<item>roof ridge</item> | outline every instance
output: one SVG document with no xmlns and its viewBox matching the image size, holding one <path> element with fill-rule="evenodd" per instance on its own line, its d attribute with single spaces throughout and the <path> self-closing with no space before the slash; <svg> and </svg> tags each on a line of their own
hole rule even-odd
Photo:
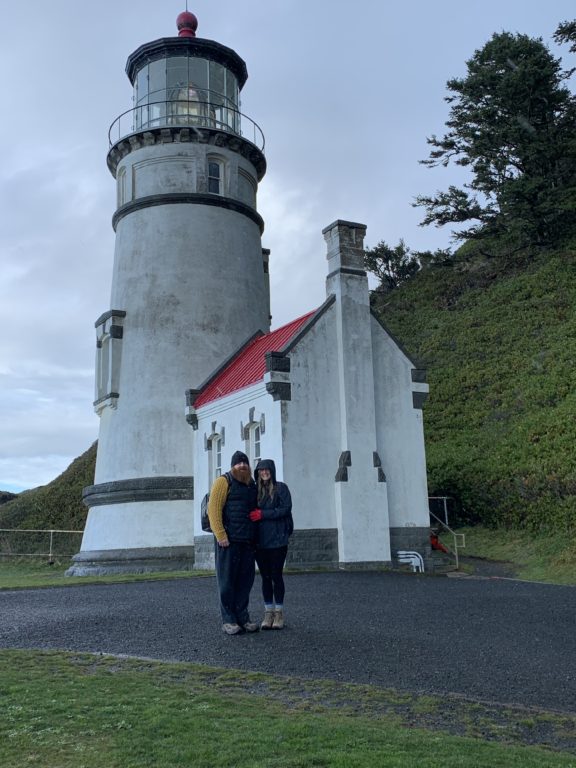
<svg viewBox="0 0 576 768">
<path fill-rule="evenodd" d="M 212 375 L 208 378 L 197 392 L 194 401 L 194 408 L 198 408 L 218 399 L 256 383 L 262 379 L 266 371 L 265 356 L 267 352 L 283 350 L 307 322 L 319 310 L 315 309 L 310 311 L 291 321 L 265 334 L 253 337 L 242 345 L 239 349 L 218 367 Z"/>
</svg>

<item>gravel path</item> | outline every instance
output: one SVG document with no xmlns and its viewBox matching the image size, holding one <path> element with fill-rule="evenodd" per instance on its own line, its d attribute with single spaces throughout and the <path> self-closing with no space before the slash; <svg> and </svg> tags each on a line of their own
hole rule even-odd
<svg viewBox="0 0 576 768">
<path fill-rule="evenodd" d="M 308 678 L 363 683 L 412 692 L 451 693 L 480 700 L 576 713 L 576 646 L 575 637 L 576 589 L 504 579 L 463 579 L 435 578 L 408 574 L 337 572 L 287 575 L 287 628 L 283 631 L 229 637 L 222 634 L 218 617 L 216 587 L 214 577 L 0 592 L 0 648 L 54 649 L 121 654 Z M 258 577 L 253 594 L 253 618 L 260 618 Z"/>
</svg>

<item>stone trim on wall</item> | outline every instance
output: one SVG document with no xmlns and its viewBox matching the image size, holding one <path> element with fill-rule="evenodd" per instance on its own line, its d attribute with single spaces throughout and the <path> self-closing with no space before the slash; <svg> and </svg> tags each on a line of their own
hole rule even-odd
<svg viewBox="0 0 576 768">
<path fill-rule="evenodd" d="M 82 494 L 83 503 L 89 508 L 96 506 L 136 502 L 186 500 L 194 500 L 194 480 L 192 476 L 160 476 L 158 477 L 150 477 L 136 478 L 92 485 L 84 488 Z"/>
<path fill-rule="evenodd" d="M 234 50 L 217 42 L 204 38 L 177 37 L 161 38 L 141 45 L 129 55 L 126 66 L 126 73 L 133 86 L 137 72 L 145 65 L 156 60 L 174 56 L 182 56 L 197 57 L 218 63 L 231 70 L 238 80 L 238 84 L 240 91 L 248 78 L 246 63 Z"/>
<path fill-rule="evenodd" d="M 235 199 L 214 194 L 204 193 L 163 193 L 165 194 L 148 195 L 129 202 L 117 209 L 112 218 L 112 225 L 115 232 L 120 219 L 134 212 L 151 207 L 174 204 L 194 204 L 220 207 L 237 212 L 247 217 L 257 224 L 262 235 L 264 228 L 264 222 L 262 218 L 256 211 L 245 204 Z"/>
<path fill-rule="evenodd" d="M 377 451 L 373 451 L 373 465 L 377 470 L 378 482 L 386 482 L 386 476 L 382 467 L 382 463 L 379 455 Z"/>
<path fill-rule="evenodd" d="M 338 553 L 338 532 L 336 528 L 330 529 L 313 529 L 295 530 L 290 539 L 286 563 L 286 567 L 292 569 L 307 569 L 319 567 L 337 567 L 339 558 Z"/>
<path fill-rule="evenodd" d="M 215 540 L 213 535 L 201 535 L 195 536 L 194 543 L 194 568 L 200 570 L 215 570 Z"/>
<path fill-rule="evenodd" d="M 395 553 L 400 550 L 416 551 L 423 557 L 426 571 L 430 569 L 431 558 L 430 537 L 430 527 L 408 526 L 404 527 L 390 527 L 390 544 L 391 554 L 395 568 L 400 566 Z"/>
<path fill-rule="evenodd" d="M 302 570 L 318 568 L 338 568 L 338 534 L 337 529 L 308 529 L 306 530 L 295 530 L 290 539 L 286 564 L 286 569 L 297 570 Z M 195 537 L 194 546 L 195 554 L 194 568 L 201 570 L 213 570 L 215 566 L 215 545 L 213 536 L 200 535 Z"/>
<path fill-rule="evenodd" d="M 427 373 L 426 369 L 421 368 L 411 369 L 411 379 L 413 383 L 427 383 Z"/>
<path fill-rule="evenodd" d="M 127 311 L 123 310 L 112 309 L 105 312 L 96 320 L 94 325 L 97 329 L 101 325 L 105 323 L 108 319 L 115 318 L 122 318 L 126 317 L 126 312 Z"/>
<path fill-rule="evenodd" d="M 291 360 L 286 354 L 274 351 L 265 352 L 265 363 L 267 372 L 282 372 L 289 373 L 291 369 Z"/>
<path fill-rule="evenodd" d="M 428 397 L 428 392 L 413 392 L 412 395 L 413 407 L 416 409 L 422 409 Z"/>
<path fill-rule="evenodd" d="M 194 566 L 194 546 L 180 546 L 178 547 L 166 547 L 86 551 L 80 552 L 71 559 L 73 564 L 66 572 L 65 576 L 85 576 L 126 573 L 141 573 L 163 571 L 192 570 Z"/>
<path fill-rule="evenodd" d="M 93 402 L 93 406 L 96 408 L 104 403 L 106 403 L 113 408 L 117 408 L 117 401 L 120 397 L 119 393 L 111 392 L 104 395 Z"/>
<path fill-rule="evenodd" d="M 291 401 L 291 384 L 286 382 L 271 381 L 266 383 L 266 391 L 272 395 L 274 401 Z"/>
<path fill-rule="evenodd" d="M 239 154 L 250 162 L 256 170 L 258 181 L 261 181 L 266 171 L 266 160 L 262 151 L 253 143 L 236 134 L 209 127 L 168 126 L 156 127 L 150 127 L 136 131 L 122 138 L 110 147 L 107 158 L 107 165 L 115 179 L 118 165 L 122 159 L 135 150 L 157 144 L 178 143 L 200 143 L 224 148 Z"/>
<path fill-rule="evenodd" d="M 351 457 L 351 451 L 343 451 L 340 455 L 339 460 L 339 464 L 337 472 L 335 476 L 335 482 L 348 482 L 348 476 L 347 467 L 352 466 Z"/>
<path fill-rule="evenodd" d="M 327 276 L 327 280 L 337 274 L 342 274 L 355 275 L 361 277 L 366 277 L 367 273 L 363 270 L 354 268 L 346 267 L 341 267 L 337 269 L 330 272 Z"/>
</svg>

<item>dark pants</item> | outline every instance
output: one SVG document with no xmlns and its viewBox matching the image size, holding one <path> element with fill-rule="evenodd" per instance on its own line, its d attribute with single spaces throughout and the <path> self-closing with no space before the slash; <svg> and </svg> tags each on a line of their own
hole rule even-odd
<svg viewBox="0 0 576 768">
<path fill-rule="evenodd" d="M 250 592 L 254 582 L 255 574 L 255 552 L 253 544 L 230 542 L 229 547 L 221 547 L 215 541 L 215 561 L 217 581 L 220 597 L 220 606 L 223 623 L 236 623 L 242 626 L 250 621 L 248 609 Z"/>
<path fill-rule="evenodd" d="M 258 549 L 256 553 L 256 559 L 262 580 L 262 593 L 265 604 L 272 604 L 283 605 L 285 591 L 285 587 L 283 577 L 283 569 L 287 554 L 288 547 L 284 546 L 279 548 L 267 549 Z"/>
</svg>

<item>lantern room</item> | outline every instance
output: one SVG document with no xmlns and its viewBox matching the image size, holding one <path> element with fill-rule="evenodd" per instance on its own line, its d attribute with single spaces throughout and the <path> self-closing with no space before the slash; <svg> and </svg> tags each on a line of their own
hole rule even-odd
<svg viewBox="0 0 576 768">
<path fill-rule="evenodd" d="M 247 79 L 246 63 L 233 50 L 214 41 L 196 37 L 197 20 L 193 14 L 186 11 L 180 14 L 177 19 L 178 37 L 164 38 L 142 45 L 128 57 L 126 71 L 133 88 L 133 108 L 122 116 L 123 128 L 119 134 L 164 127 L 184 127 L 219 130 L 242 135 L 239 94 Z M 263 145 L 262 134 L 252 121 L 246 118 L 255 138 L 254 143 Z"/>
</svg>

